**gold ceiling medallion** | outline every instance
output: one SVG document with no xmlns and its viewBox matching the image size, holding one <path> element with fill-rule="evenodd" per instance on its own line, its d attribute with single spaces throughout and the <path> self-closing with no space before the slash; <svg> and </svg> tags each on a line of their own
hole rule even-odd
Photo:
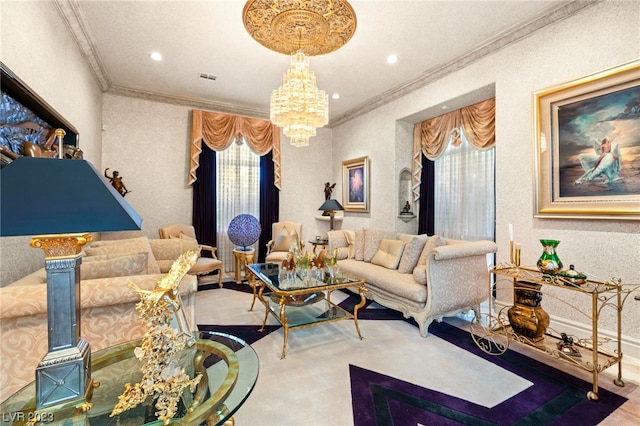
<svg viewBox="0 0 640 426">
<path fill-rule="evenodd" d="M 354 34 L 356 27 L 356 18 L 355 13 L 347 1 L 341 0 L 282 0 L 249 0 L 243 8 L 243 23 L 248 33 L 264 47 L 277 52 L 291 55 L 301 50 L 308 56 L 313 56 L 325 54 L 335 51 L 347 43 Z"/>
</svg>

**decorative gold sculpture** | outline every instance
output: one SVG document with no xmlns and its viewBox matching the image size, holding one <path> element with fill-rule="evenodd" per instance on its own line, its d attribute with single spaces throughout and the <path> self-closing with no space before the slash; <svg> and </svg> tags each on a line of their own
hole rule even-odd
<svg viewBox="0 0 640 426">
<path fill-rule="evenodd" d="M 296 0 L 290 1 L 268 0 L 249 0 L 243 8 L 243 22 L 248 34 L 265 47 L 271 50 L 290 55 L 301 49 L 307 56 L 312 56 L 326 54 L 337 50 L 349 41 L 355 32 L 357 24 L 355 13 L 349 3 L 343 0 L 319 1 Z"/>
<path fill-rule="evenodd" d="M 142 290 L 130 282 L 128 286 L 140 294 L 141 300 L 136 306 L 141 318 L 145 322 L 148 329 L 144 337 L 142 345 L 134 350 L 136 357 L 143 362 L 141 369 L 143 376 L 140 382 L 133 385 L 126 383 L 125 390 L 111 413 L 111 418 L 144 402 L 150 395 L 156 399 L 155 406 L 158 410 L 155 415 L 167 425 L 176 413 L 177 403 L 186 387 L 194 391 L 202 376 L 199 374 L 192 379 L 184 372 L 184 368 L 179 365 L 177 356 L 181 350 L 195 341 L 186 322 L 177 288 L 181 280 L 196 262 L 199 256 L 198 251 L 187 251 L 175 261 L 170 270 L 157 284 L 153 290 Z M 174 315 L 177 321 L 177 329 L 171 326 Z"/>
</svg>

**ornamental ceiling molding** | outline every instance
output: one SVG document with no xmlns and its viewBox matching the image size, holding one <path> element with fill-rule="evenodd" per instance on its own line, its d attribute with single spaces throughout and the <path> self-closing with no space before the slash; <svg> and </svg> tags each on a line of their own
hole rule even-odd
<svg viewBox="0 0 640 426">
<path fill-rule="evenodd" d="M 94 43 L 90 32 L 85 23 L 85 20 L 76 2 L 65 0 L 54 0 L 54 4 L 71 35 L 77 45 L 87 61 L 102 91 L 107 91 L 111 84 L 111 81 Z"/>
<path fill-rule="evenodd" d="M 546 26 L 562 20 L 578 12 L 582 9 L 601 2 L 601 0 L 579 0 L 570 2 L 550 11 L 543 12 L 540 16 L 506 30 L 491 41 L 480 47 L 436 69 L 430 69 L 416 78 L 374 97 L 369 100 L 330 120 L 328 127 L 332 128 L 356 118 L 384 105 L 394 101 L 450 73 L 454 72 L 487 55 L 491 54 L 508 45 L 532 34 Z M 180 105 L 188 105 L 200 108 L 263 118 L 269 118 L 269 109 L 255 110 L 213 102 L 155 94 L 121 86 L 111 88 L 112 84 L 79 11 L 76 2 L 65 0 L 54 0 L 55 6 L 77 45 L 87 61 L 99 85 L 104 92 L 153 100 Z M 238 111 L 233 113 L 231 109 Z"/>
<path fill-rule="evenodd" d="M 549 11 L 542 11 L 540 15 L 525 22 L 512 26 L 477 48 L 470 51 L 439 67 L 427 70 L 416 78 L 380 94 L 364 102 L 341 115 L 330 120 L 328 127 L 332 128 L 356 118 L 403 97 L 419 89 L 452 73 L 464 68 L 486 56 L 494 53 L 507 46 L 531 35 L 545 27 L 573 15 L 582 9 L 600 2 L 602 0 L 576 0 Z"/>
<path fill-rule="evenodd" d="M 244 7 L 242 15 L 245 28 L 251 37 L 266 48 L 281 53 L 290 55 L 302 50 L 306 56 L 323 55 L 334 51 L 345 45 L 354 34 L 357 24 L 355 12 L 347 1 L 343 0 L 312 1 L 306 0 L 248 0 Z"/>
</svg>

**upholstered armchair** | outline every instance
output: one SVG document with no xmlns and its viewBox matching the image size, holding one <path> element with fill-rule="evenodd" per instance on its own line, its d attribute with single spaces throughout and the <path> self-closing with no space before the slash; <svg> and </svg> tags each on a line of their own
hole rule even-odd
<svg viewBox="0 0 640 426">
<path fill-rule="evenodd" d="M 286 257 L 289 250 L 294 243 L 296 243 L 301 251 L 304 246 L 301 232 L 302 224 L 289 221 L 283 221 L 281 222 L 276 222 L 272 224 L 272 238 L 267 244 L 267 252 L 265 260 L 268 263 L 281 263 Z"/>
<path fill-rule="evenodd" d="M 212 258 L 200 256 L 197 262 L 188 273 L 200 277 L 211 273 L 217 270 L 219 276 L 218 283 L 221 288 L 223 271 L 222 266 L 222 261 L 216 257 L 216 247 L 197 243 L 194 227 L 190 225 L 178 224 L 173 224 L 159 229 L 159 235 L 161 239 L 179 239 L 185 251 L 193 249 L 198 249 L 211 252 Z"/>
</svg>

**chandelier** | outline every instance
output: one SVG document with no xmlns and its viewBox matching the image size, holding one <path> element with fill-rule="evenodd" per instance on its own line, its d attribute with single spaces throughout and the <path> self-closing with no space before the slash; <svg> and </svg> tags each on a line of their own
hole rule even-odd
<svg viewBox="0 0 640 426">
<path fill-rule="evenodd" d="M 308 146 L 309 138 L 316 135 L 316 128 L 322 127 L 328 123 L 328 97 L 324 91 L 317 88 L 314 74 L 309 67 L 309 59 L 301 50 L 291 56 L 291 66 L 283 78 L 283 85 L 272 92 L 270 104 L 270 119 L 277 126 L 283 128 L 285 136 L 289 137 L 293 146 Z"/>
<path fill-rule="evenodd" d="M 356 19 L 354 11 L 346 0 L 249 0 L 243 10 L 243 22 L 249 34 L 262 45 L 277 52 L 291 55 L 291 65 L 283 79 L 283 85 L 272 92 L 270 106 L 270 119 L 276 125 L 283 128 L 285 136 L 290 138 L 293 146 L 307 146 L 311 137 L 316 135 L 316 129 L 328 124 L 328 98 L 325 92 L 317 88 L 314 73 L 310 70 L 308 56 L 325 54 L 336 50 L 348 42 L 355 31 Z"/>
</svg>

